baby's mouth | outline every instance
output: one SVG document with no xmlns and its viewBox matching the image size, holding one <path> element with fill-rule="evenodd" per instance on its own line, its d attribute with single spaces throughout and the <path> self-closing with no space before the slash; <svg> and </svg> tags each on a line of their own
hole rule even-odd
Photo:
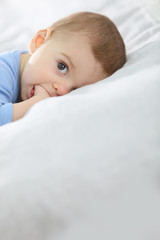
<svg viewBox="0 0 160 240">
<path fill-rule="evenodd" d="M 35 89 L 34 85 L 30 93 L 30 97 L 33 97 L 34 95 Z"/>
</svg>

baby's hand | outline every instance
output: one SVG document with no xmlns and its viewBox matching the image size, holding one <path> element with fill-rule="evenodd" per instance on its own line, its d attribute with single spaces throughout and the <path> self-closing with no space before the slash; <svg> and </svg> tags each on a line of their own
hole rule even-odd
<svg viewBox="0 0 160 240">
<path fill-rule="evenodd" d="M 34 94 L 34 96 L 37 96 L 43 99 L 51 97 L 50 96 L 48 92 L 47 92 L 45 88 L 44 88 L 40 85 L 35 85 Z"/>
</svg>

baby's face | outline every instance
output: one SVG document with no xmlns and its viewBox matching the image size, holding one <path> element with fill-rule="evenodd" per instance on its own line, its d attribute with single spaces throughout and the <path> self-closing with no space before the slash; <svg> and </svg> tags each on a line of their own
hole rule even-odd
<svg viewBox="0 0 160 240">
<path fill-rule="evenodd" d="M 31 56 L 29 60 L 24 69 L 21 80 L 21 95 L 22 101 L 31 98 L 31 92 L 34 86 L 38 84 L 44 87 L 50 95 L 51 97 L 63 95 L 68 93 L 74 89 L 89 84 L 94 83 L 100 80 L 104 77 L 102 68 L 100 64 L 94 57 L 92 53 L 88 42 L 86 38 L 76 36 L 72 37 L 64 37 L 64 35 L 55 35 L 53 39 L 41 45 Z"/>
</svg>

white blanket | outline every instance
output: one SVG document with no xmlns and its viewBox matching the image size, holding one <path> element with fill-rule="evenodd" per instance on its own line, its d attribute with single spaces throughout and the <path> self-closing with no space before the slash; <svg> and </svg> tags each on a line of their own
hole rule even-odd
<svg viewBox="0 0 160 240">
<path fill-rule="evenodd" d="M 127 62 L 124 67 L 108 78 L 97 83 L 80 88 L 64 96 L 44 100 L 33 106 L 23 119 L 0 127 L 0 240 L 98 240 L 160 240 L 160 234 L 160 81 L 160 4 L 158 0 L 148 1 L 88 0 L 84 1 L 78 0 L 61 1 L 43 0 L 27 1 L 8 0 L 0 2 L 0 12 L 1 16 L 0 27 L 1 34 L 0 41 L 0 51 L 16 48 L 27 48 L 30 40 L 34 32 L 49 25 L 56 20 L 76 11 L 95 11 L 109 16 L 117 25 L 125 41 L 127 50 Z"/>
</svg>

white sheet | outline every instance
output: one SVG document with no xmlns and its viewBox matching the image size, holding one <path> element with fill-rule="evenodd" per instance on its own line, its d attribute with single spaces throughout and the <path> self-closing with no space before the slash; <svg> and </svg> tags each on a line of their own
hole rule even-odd
<svg viewBox="0 0 160 240">
<path fill-rule="evenodd" d="M 79 0 L 54 2 L 50 0 L 42 0 L 29 2 L 26 0 L 22 2 L 9 0 L 0 2 L 1 21 L 0 26 L 1 33 L 0 44 L 0 50 L 16 48 L 26 48 L 34 31 L 61 17 L 75 11 L 86 10 L 99 12 L 107 15 L 114 20 L 122 34 L 126 43 L 128 60 L 124 67 L 107 79 L 97 83 L 76 90 L 64 96 L 45 100 L 37 104 L 19 121 L 0 127 L 0 240 L 7 240 L 64 240 L 94 239 L 127 240 L 160 240 L 160 128 L 160 93 L 160 28 L 158 11 L 159 1 L 133 1 L 114 1 L 108 0 L 95 1 L 87 0 L 83 2 Z"/>
</svg>

